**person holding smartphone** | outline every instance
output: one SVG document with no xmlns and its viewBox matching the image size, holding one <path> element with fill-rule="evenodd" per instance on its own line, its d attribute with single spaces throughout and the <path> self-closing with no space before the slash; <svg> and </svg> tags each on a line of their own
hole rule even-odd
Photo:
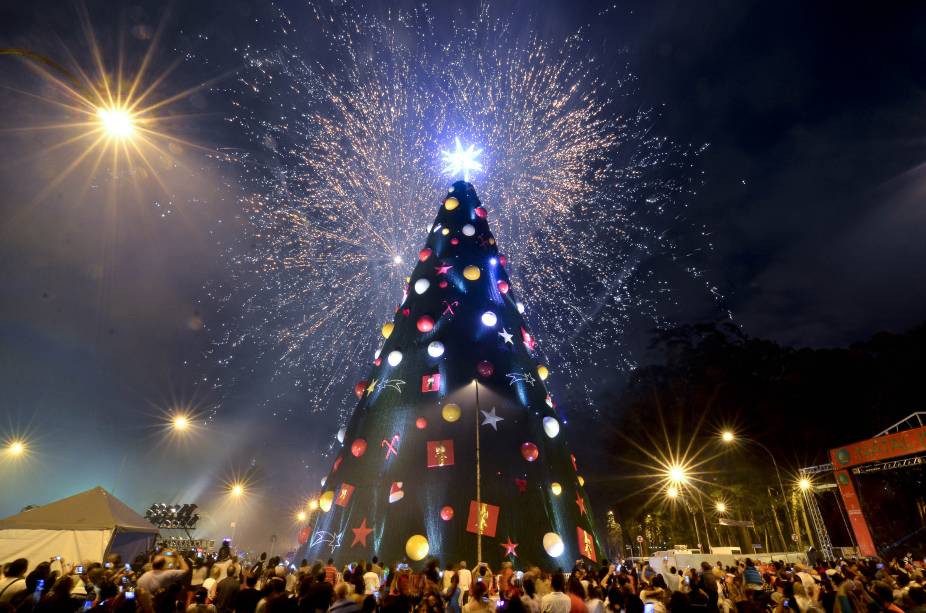
<svg viewBox="0 0 926 613">
<path fill-rule="evenodd" d="M 166 550 L 161 554 L 156 556 L 152 561 L 152 570 L 146 572 L 137 580 L 137 586 L 153 595 L 172 584 L 183 580 L 189 573 L 189 567 L 185 559 L 176 555 L 170 550 Z M 173 568 L 168 567 L 168 559 L 172 560 Z M 167 557 L 167 553 L 172 554 Z"/>
</svg>

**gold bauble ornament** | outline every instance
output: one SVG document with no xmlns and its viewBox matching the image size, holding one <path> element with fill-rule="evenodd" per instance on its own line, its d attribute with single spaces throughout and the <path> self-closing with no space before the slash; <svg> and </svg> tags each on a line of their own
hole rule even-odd
<svg viewBox="0 0 926 613">
<path fill-rule="evenodd" d="M 537 373 L 540 379 L 544 381 L 548 378 L 549 374 L 549 370 L 546 366 L 541 364 L 537 368 Z"/>
<path fill-rule="evenodd" d="M 459 205 L 459 201 L 453 197 L 448 197 L 444 202 L 444 207 L 449 211 L 456 209 Z"/>
<path fill-rule="evenodd" d="M 557 482 L 553 482 L 551 485 L 551 490 L 554 495 L 558 496 L 562 493 L 562 489 L 561 485 Z"/>
<path fill-rule="evenodd" d="M 455 422 L 460 419 L 461 414 L 461 410 L 460 406 L 454 403 L 447 403 L 442 409 L 442 417 L 445 421 L 450 422 Z"/>
<path fill-rule="evenodd" d="M 333 491 L 325 491 L 320 497 L 318 503 L 320 508 L 323 512 L 327 512 L 331 509 L 334 499 L 335 495 Z"/>
<path fill-rule="evenodd" d="M 394 329 L 394 325 L 392 322 L 388 322 L 382 325 L 381 332 L 383 337 L 388 339 L 390 336 Z"/>
<path fill-rule="evenodd" d="M 406 553 L 409 558 L 414 561 L 419 561 L 425 558 L 429 552 L 429 544 L 427 539 L 425 536 L 416 534 L 412 536 L 407 540 L 405 548 Z"/>
<path fill-rule="evenodd" d="M 481 275 L 481 272 L 478 266 L 473 265 L 469 265 L 464 268 L 463 275 L 467 280 L 474 281 L 479 279 Z"/>
</svg>

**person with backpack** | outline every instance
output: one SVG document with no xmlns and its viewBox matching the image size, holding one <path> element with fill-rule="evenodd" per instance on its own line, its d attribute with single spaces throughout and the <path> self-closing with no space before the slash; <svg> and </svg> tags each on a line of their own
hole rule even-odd
<svg viewBox="0 0 926 613">
<path fill-rule="evenodd" d="M 0 582 L 0 604 L 7 604 L 16 602 L 18 595 L 26 591 L 27 587 L 25 577 L 28 566 L 28 560 L 23 558 L 19 558 L 7 564 L 3 570 L 3 578 Z"/>
</svg>

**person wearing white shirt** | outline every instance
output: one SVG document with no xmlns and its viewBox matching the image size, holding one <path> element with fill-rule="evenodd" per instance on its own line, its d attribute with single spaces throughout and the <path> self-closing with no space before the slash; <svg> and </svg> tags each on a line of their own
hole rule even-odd
<svg viewBox="0 0 926 613">
<path fill-rule="evenodd" d="M 370 568 L 362 577 L 364 584 L 364 593 L 367 595 L 373 594 L 379 589 L 380 583 L 379 575 Z"/>
<path fill-rule="evenodd" d="M 467 592 L 470 588 L 472 581 L 472 573 L 466 566 L 466 561 L 460 561 L 460 567 L 457 571 L 459 578 L 458 586 L 463 593 Z"/>
<path fill-rule="evenodd" d="M 555 573 L 551 579 L 551 592 L 543 596 L 540 605 L 541 613 L 569 613 L 571 609 L 571 601 L 568 595 L 564 594 L 565 580 L 561 573 Z"/>
</svg>

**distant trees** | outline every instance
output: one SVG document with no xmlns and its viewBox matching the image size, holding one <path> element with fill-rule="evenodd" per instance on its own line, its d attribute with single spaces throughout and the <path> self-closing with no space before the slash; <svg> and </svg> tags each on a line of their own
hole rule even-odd
<svg viewBox="0 0 926 613">
<path fill-rule="evenodd" d="M 729 322 L 686 325 L 654 332 L 649 362 L 632 373 L 625 388 L 598 403 L 605 408 L 596 414 L 577 411 L 570 421 L 578 430 L 600 438 L 597 445 L 589 445 L 583 462 L 597 494 L 595 502 L 615 512 L 608 520 L 608 547 L 617 546 L 616 533 L 637 551 L 636 536 L 643 535 L 648 543 L 684 540 L 693 545 L 705 528 L 700 508 L 694 509 L 698 524 L 681 500 L 671 504 L 656 485 L 663 464 L 671 459 L 697 464 L 695 488 L 706 506 L 713 500 L 725 499 L 729 518 L 756 522 L 755 530 L 717 526 L 717 516 L 705 506 L 711 541 L 736 539 L 742 547 L 757 544 L 776 549 L 789 544 L 791 529 L 787 524 L 784 502 L 767 455 L 747 445 L 722 446 L 717 439 L 721 428 L 732 428 L 739 436 L 759 440 L 774 453 L 782 469 L 788 498 L 798 467 L 828 462 L 827 452 L 831 448 L 871 436 L 923 406 L 921 384 L 926 355 L 926 324 L 902 334 L 882 333 L 847 348 L 819 349 L 784 347 L 767 340 L 751 338 Z M 803 520 L 795 513 L 799 531 L 805 531 Z"/>
</svg>

